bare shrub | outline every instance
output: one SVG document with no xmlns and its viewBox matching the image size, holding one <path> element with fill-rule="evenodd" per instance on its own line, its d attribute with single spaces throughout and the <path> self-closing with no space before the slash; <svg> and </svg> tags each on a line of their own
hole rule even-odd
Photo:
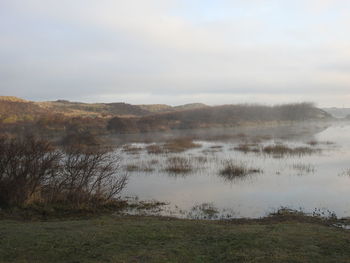
<svg viewBox="0 0 350 263">
<path fill-rule="evenodd" d="M 126 184 L 128 176 L 119 174 L 120 169 L 120 160 L 118 155 L 104 151 L 82 151 L 79 149 L 71 149 L 66 151 L 64 157 L 61 161 L 60 166 L 60 170 L 50 178 L 47 187 L 49 199 L 50 202 L 68 202 L 79 206 L 82 204 L 89 204 L 109 200 L 119 194 Z"/>
<path fill-rule="evenodd" d="M 193 168 L 189 159 L 188 158 L 180 157 L 171 157 L 167 159 L 167 165 L 165 170 L 172 173 L 187 173 L 191 171 L 192 171 Z"/>
<path fill-rule="evenodd" d="M 126 175 L 119 175 L 119 157 L 105 151 L 87 151 L 79 147 L 63 151 L 54 148 L 49 142 L 29 137 L 25 139 L 0 139 L 0 206 L 21 206 L 31 202 L 42 203 L 49 203 L 62 202 L 74 206 L 88 205 L 100 203 L 103 201 L 109 200 L 119 193 L 125 187 L 127 180 Z"/>
<path fill-rule="evenodd" d="M 43 182 L 47 181 L 56 171 L 59 166 L 59 162 L 61 158 L 61 153 L 57 151 L 46 141 L 38 140 L 33 137 L 31 137 L 24 139 L 10 139 L 0 138 L 0 206 L 10 206 L 19 204 L 23 204 L 33 196 L 42 186 Z"/>
</svg>

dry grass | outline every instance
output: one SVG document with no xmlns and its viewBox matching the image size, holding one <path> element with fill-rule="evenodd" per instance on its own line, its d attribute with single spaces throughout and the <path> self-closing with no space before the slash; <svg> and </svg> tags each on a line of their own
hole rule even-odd
<svg viewBox="0 0 350 263">
<path fill-rule="evenodd" d="M 306 143 L 311 146 L 315 146 L 319 144 L 319 142 L 315 140 L 311 140 Z"/>
<path fill-rule="evenodd" d="M 175 173 L 187 173 L 192 171 L 193 169 L 193 168 L 189 159 L 188 158 L 180 157 L 171 157 L 167 159 L 167 165 L 165 170 L 168 172 Z"/>
<path fill-rule="evenodd" d="M 266 146 L 262 148 L 262 152 L 273 155 L 276 157 L 282 157 L 286 155 L 298 155 L 296 156 L 310 155 L 316 153 L 320 151 L 319 149 L 315 149 L 308 147 L 300 147 L 292 148 L 286 145 L 280 144 L 276 144 L 274 145 Z"/>
<path fill-rule="evenodd" d="M 140 153 L 141 150 L 142 152 L 143 148 L 131 145 L 124 145 L 122 149 L 123 152 L 127 152 L 126 153 L 135 155 Z"/>
<path fill-rule="evenodd" d="M 125 169 L 127 170 L 125 171 L 132 172 L 150 172 L 154 171 L 154 168 L 145 164 L 141 163 L 142 164 L 128 164 Z"/>
<path fill-rule="evenodd" d="M 305 164 L 299 163 L 297 164 L 293 164 L 292 168 L 296 170 L 300 173 L 302 174 L 303 173 L 314 173 L 316 169 L 315 168 L 314 166 L 310 164 Z"/>
<path fill-rule="evenodd" d="M 206 156 L 197 156 L 193 157 L 194 160 L 199 163 L 207 163 L 208 161 L 208 157 Z"/>
<path fill-rule="evenodd" d="M 243 177 L 252 174 L 256 173 L 260 173 L 263 171 L 262 170 L 254 168 L 247 167 L 247 165 L 242 162 L 238 163 L 231 160 L 227 160 L 223 162 L 223 167 L 220 171 L 220 175 L 224 177 L 225 177 L 225 179 L 231 180 L 235 178 Z"/>
<path fill-rule="evenodd" d="M 155 144 L 153 144 L 146 147 L 146 149 L 148 154 L 163 154 L 165 152 L 162 146 Z"/>
<path fill-rule="evenodd" d="M 260 152 L 260 149 L 259 144 L 255 143 L 242 143 L 237 146 L 233 148 L 235 149 L 233 150 L 240 151 L 245 153 L 252 152 L 256 152 L 256 153 Z"/>
<path fill-rule="evenodd" d="M 192 139 L 184 138 L 180 138 L 182 139 L 177 139 L 169 141 L 164 144 L 164 148 L 167 152 L 178 153 L 183 152 L 190 149 L 194 148 L 201 147 L 201 145 L 196 143 L 194 143 Z"/>
<path fill-rule="evenodd" d="M 346 176 L 350 177 L 350 168 L 346 169 L 340 174 L 342 176 Z"/>
</svg>

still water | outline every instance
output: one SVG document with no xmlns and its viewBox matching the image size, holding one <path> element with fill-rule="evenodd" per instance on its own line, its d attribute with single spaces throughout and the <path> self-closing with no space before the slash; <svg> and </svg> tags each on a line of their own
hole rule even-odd
<svg viewBox="0 0 350 263">
<path fill-rule="evenodd" d="M 339 217 L 350 217 L 350 174 L 346 174 L 350 166 L 350 123 L 322 124 L 310 124 L 306 123 L 297 126 L 292 125 L 277 127 L 234 129 L 223 129 L 203 131 L 187 131 L 194 141 L 201 146 L 179 153 L 148 154 L 146 147 L 156 141 L 160 142 L 171 137 L 183 135 L 181 133 L 173 134 L 166 133 L 150 134 L 144 137 L 130 138 L 129 146 L 139 148 L 139 152 L 133 153 L 118 150 L 118 154 L 122 154 L 124 167 L 129 165 L 146 166 L 151 169 L 144 171 L 129 171 L 129 182 L 123 193 L 123 197 L 134 198 L 141 200 L 155 200 L 168 203 L 161 210 L 153 211 L 147 213 L 186 218 L 239 218 L 243 217 L 254 218 L 262 217 L 283 207 L 299 210 L 309 213 L 317 212 L 326 216 L 331 213 L 335 213 Z M 314 154 L 302 155 L 290 155 L 279 157 L 267 154 L 251 152 L 245 153 L 234 149 L 241 143 L 250 143 L 253 141 L 261 147 L 270 145 L 281 144 L 294 148 L 299 146 L 317 149 Z M 229 179 L 219 175 L 225 160 L 230 160 L 261 170 L 261 172 L 237 178 Z M 174 174 L 166 171 L 167 158 L 177 156 L 188 158 L 194 170 L 187 173 Z M 311 146 L 310 141 L 318 142 Z"/>
</svg>

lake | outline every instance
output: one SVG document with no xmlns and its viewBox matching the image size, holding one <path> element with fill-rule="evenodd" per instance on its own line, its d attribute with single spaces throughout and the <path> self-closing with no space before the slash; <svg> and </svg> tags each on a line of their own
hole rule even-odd
<svg viewBox="0 0 350 263">
<path fill-rule="evenodd" d="M 265 216 L 282 208 L 294 209 L 327 217 L 334 213 L 339 217 L 350 217 L 350 123 L 304 123 L 296 125 L 291 125 L 218 129 L 186 131 L 123 136 L 124 146 L 119 148 L 116 153 L 122 155 L 122 165 L 129 175 L 129 179 L 126 189 L 122 192 L 123 197 L 132 200 L 155 200 L 168 203 L 161 208 L 144 212 L 150 214 L 188 218 L 257 218 Z M 190 138 L 196 146 L 180 152 L 164 151 L 149 154 L 149 146 L 160 145 L 164 142 L 181 136 Z M 221 173 L 228 161 L 258 171 L 242 176 L 226 176 Z M 184 172 L 172 172 L 168 170 L 169 160 L 175 157 L 185 159 L 190 169 Z M 307 152 L 288 152 L 284 154 L 269 153 L 266 148 L 277 145 L 293 149 L 307 149 Z M 132 213 L 142 213 L 142 211 L 128 211 Z"/>
</svg>

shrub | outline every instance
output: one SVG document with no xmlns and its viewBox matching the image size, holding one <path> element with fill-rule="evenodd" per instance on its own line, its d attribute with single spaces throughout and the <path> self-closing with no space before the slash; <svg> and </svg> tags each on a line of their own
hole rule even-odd
<svg viewBox="0 0 350 263">
<path fill-rule="evenodd" d="M 126 175 L 119 174 L 119 157 L 105 151 L 89 150 L 81 148 L 70 148 L 63 151 L 53 147 L 49 142 L 31 137 L 23 139 L 0 139 L 0 207 L 13 206 L 21 206 L 30 203 L 64 203 L 78 207 L 82 205 L 96 205 L 111 199 L 117 195 L 125 187 L 127 180 Z"/>
</svg>

